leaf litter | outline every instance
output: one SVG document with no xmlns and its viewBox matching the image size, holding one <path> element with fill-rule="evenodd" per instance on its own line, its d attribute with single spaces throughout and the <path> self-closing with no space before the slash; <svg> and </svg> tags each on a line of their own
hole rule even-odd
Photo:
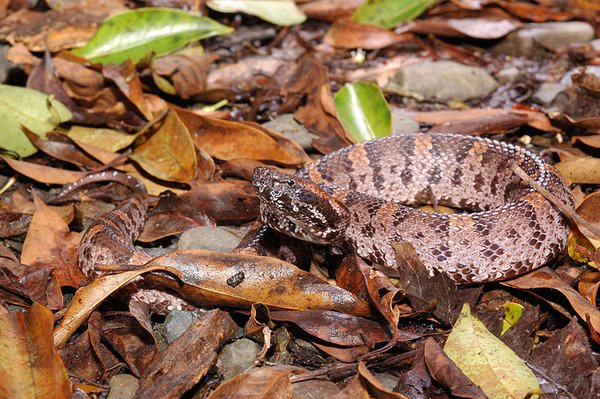
<svg viewBox="0 0 600 399">
<path fill-rule="evenodd" d="M 598 308 L 600 245 L 592 231 L 598 228 L 600 174 L 598 91 L 597 7 L 588 2 L 422 1 L 295 1 L 210 2 L 172 1 L 168 10 L 146 1 L 141 9 L 120 0 L 105 2 L 51 2 L 30 9 L 24 2 L 0 3 L 0 35 L 9 45 L 7 58 L 22 69 L 3 74 L 1 112 L 7 125 L 0 135 L 0 241 L 0 366 L 0 397 L 80 397 L 109 394 L 124 397 L 317 397 L 327 391 L 326 397 L 595 398 L 599 389 L 600 312 Z M 261 212 L 251 182 L 253 168 L 266 165 L 289 174 L 321 155 L 368 138 L 417 131 L 481 135 L 517 144 L 542 154 L 557 167 L 571 185 L 582 223 L 573 227 L 568 248 L 548 266 L 499 284 L 456 286 L 445 274 L 429 275 L 413 248 L 397 244 L 398 271 L 367 263 L 354 255 L 267 232 L 268 245 L 229 252 L 249 230 Z M 110 240 L 103 244 L 114 264 L 104 264 L 105 275 L 90 282 L 77 267 L 80 239 L 88 227 L 131 196 L 131 190 L 107 178 L 85 186 L 54 203 L 60 187 L 92 174 L 117 172 L 133 176 L 147 187 L 150 210 L 136 245 Z M 132 281 L 164 289 L 185 299 L 189 306 L 160 315 L 122 290 Z M 224 352 L 242 342 L 259 348 L 227 361 Z M 300 124 L 274 129 L 263 123 L 288 115 Z M 415 72 L 429 71 L 414 86 L 402 81 L 412 66 Z M 117 393 L 117 380 L 128 380 L 131 394 Z M 476 73 L 466 78 L 456 74 L 455 65 Z M 492 90 L 472 97 L 483 83 Z M 124 245 L 134 249 L 128 256 L 118 253 Z M 417 90 L 421 82 L 438 85 Z M 241 241 L 251 243 L 255 231 Z"/>
</svg>

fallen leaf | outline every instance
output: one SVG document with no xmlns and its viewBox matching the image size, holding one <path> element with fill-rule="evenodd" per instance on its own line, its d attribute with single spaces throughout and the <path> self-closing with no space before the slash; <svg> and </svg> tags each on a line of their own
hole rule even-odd
<svg viewBox="0 0 600 399">
<path fill-rule="evenodd" d="M 54 321 L 52 313 L 42 305 L 34 304 L 26 312 L 16 313 L 0 314 L 0 347 L 2 351 L 3 365 L 0 369 L 0 397 L 7 398 L 37 398 L 60 399 L 71 398 L 71 384 L 63 364 L 52 343 L 52 328 Z"/>
<path fill-rule="evenodd" d="M 64 185 L 78 180 L 86 175 L 88 173 L 61 169 L 56 168 L 13 159 L 0 156 L 12 169 L 32 179 L 42 183 Z"/>
<path fill-rule="evenodd" d="M 331 310 L 358 316 L 364 316 L 372 314 L 369 305 L 343 289 L 329 284 L 312 275 L 290 264 L 277 259 L 251 255 L 232 253 L 219 253 L 201 250 L 179 250 L 152 259 L 146 266 L 175 268 L 182 272 L 182 286 L 177 281 L 157 275 L 150 275 L 146 278 L 176 290 L 188 301 L 199 306 L 216 305 L 248 309 L 253 303 L 261 303 L 273 310 L 297 310 L 312 309 Z"/>
<path fill-rule="evenodd" d="M 103 300 L 135 278 L 145 273 L 156 271 L 167 271 L 178 276 L 179 272 L 171 268 L 153 265 L 134 271 L 125 272 L 113 275 L 101 276 L 88 285 L 77 290 L 63 318 L 60 323 L 54 330 L 53 335 L 54 345 L 59 348 L 65 345 L 69 338 L 75 331 L 89 316 L 96 307 L 100 305 Z"/>
<path fill-rule="evenodd" d="M 268 0 L 207 0 L 206 6 L 216 11 L 227 13 L 243 12 L 247 14 L 256 16 L 262 19 L 277 25 L 287 26 L 300 24 L 306 20 L 306 16 L 298 8 L 293 0 L 280 0 L 276 2 Z"/>
<path fill-rule="evenodd" d="M 482 390 L 469 379 L 443 351 L 436 341 L 432 338 L 428 338 L 425 342 L 424 347 L 424 359 L 428 369 L 434 379 L 447 388 L 453 396 L 464 398 L 481 399 L 485 399 L 486 397 Z"/>
<path fill-rule="evenodd" d="M 471 381 L 481 388 L 487 397 L 494 398 L 524 398 L 531 393 L 537 398 L 540 391 L 539 383 L 535 375 L 513 351 L 501 342 L 498 338 L 491 334 L 480 320 L 471 315 L 469 307 L 466 303 L 447 339 L 444 348 L 445 353 Z"/>
<path fill-rule="evenodd" d="M 330 26 L 323 41 L 333 47 L 351 49 L 355 48 L 372 49 L 372 50 L 385 48 L 392 45 L 405 42 L 417 42 L 416 38 L 413 34 L 407 33 L 396 33 L 387 29 L 376 26 L 360 24 L 347 18 L 343 18 L 338 20 Z"/>
<path fill-rule="evenodd" d="M 121 63 L 129 59 L 135 63 L 152 52 L 157 55 L 162 55 L 173 51 L 191 42 L 216 35 L 229 33 L 232 29 L 221 24 L 207 17 L 200 16 L 174 9 L 160 8 L 141 8 L 121 13 L 105 20 L 93 37 L 86 45 L 73 51 L 73 53 L 97 63 Z"/>
<path fill-rule="evenodd" d="M 299 4 L 300 9 L 308 18 L 332 21 L 345 17 L 349 17 L 363 2 L 363 0 L 315 0 L 307 3 Z"/>
<path fill-rule="evenodd" d="M 363 361 L 358 361 L 358 371 L 361 378 L 367 389 L 371 397 L 385 399 L 409 399 L 401 393 L 392 391 L 392 390 L 386 388 L 368 369 L 366 365 Z"/>
<path fill-rule="evenodd" d="M 238 328 L 236 324 L 228 313 L 218 309 L 207 311 L 197 320 L 176 340 L 166 349 L 161 351 L 160 355 L 148 368 L 140 378 L 140 385 L 136 393 L 136 397 L 149 399 L 175 398 L 181 397 L 204 377 L 214 365 L 217 360 L 218 351 L 222 345 L 233 338 Z M 186 361 L 182 362 L 182 358 L 190 358 Z M 190 357 L 190 352 L 195 355 Z"/>
<path fill-rule="evenodd" d="M 72 126 L 66 134 L 77 143 L 82 143 L 109 151 L 114 152 L 122 149 L 130 145 L 136 139 L 137 135 L 127 134 L 114 129 L 98 128 L 94 128 L 82 126 Z"/>
<path fill-rule="evenodd" d="M 41 268 L 49 268 L 58 279 L 60 286 L 80 287 L 87 280 L 80 270 L 77 263 L 77 246 L 80 241 L 79 233 L 70 231 L 67 223 L 58 215 L 44 204 L 38 196 L 34 196 L 34 201 L 36 208 L 23 247 L 21 258 L 21 263 Z"/>
<path fill-rule="evenodd" d="M 291 375 L 292 369 L 281 366 L 276 367 L 266 367 L 254 368 L 241 374 L 239 374 L 222 384 L 214 391 L 210 395 L 207 399 L 223 399 L 235 397 L 254 398 L 271 398 L 292 399 Z"/>
<path fill-rule="evenodd" d="M 36 90 L 0 84 L 0 118 L 4 119 L 2 148 L 13 151 L 24 157 L 31 155 L 37 151 L 20 129 L 22 124 L 31 131 L 42 137 L 61 123 L 70 120 L 72 115 L 68 109 L 58 101 Z"/>
<path fill-rule="evenodd" d="M 409 31 L 416 33 L 456 37 L 467 37 L 479 39 L 498 39 L 515 30 L 521 27 L 522 23 L 505 15 L 501 15 L 495 12 L 487 12 L 477 11 L 474 15 L 464 12 L 457 14 L 447 13 L 442 16 L 414 21 Z"/>
<path fill-rule="evenodd" d="M 337 114 L 340 120 L 348 132 L 356 142 L 362 142 L 391 135 L 391 114 L 387 103 L 380 88 L 374 84 L 361 82 L 346 84 L 346 85 L 335 94 L 334 98 Z"/>
<path fill-rule="evenodd" d="M 562 280 L 553 272 L 550 269 L 542 268 L 512 280 L 501 283 L 510 287 L 527 290 L 546 288 L 556 290 L 565 296 L 577 314 L 585 321 L 589 317 L 591 326 L 598 332 L 600 332 L 600 312 L 595 306 L 591 304 L 574 289 Z"/>
<path fill-rule="evenodd" d="M 193 141 L 187 128 L 182 122 L 175 111 L 169 110 L 164 118 L 149 128 L 146 134 L 150 136 L 146 141 L 137 147 L 129 157 L 137 163 L 147 172 L 159 179 L 189 184 L 197 178 L 197 160 Z"/>
<path fill-rule="evenodd" d="M 402 22 L 411 20 L 416 18 L 434 4 L 436 0 L 381 0 L 376 2 L 365 2 L 356 10 L 352 16 L 354 20 L 360 23 L 365 24 L 381 26 L 385 28 L 394 28 Z"/>
<path fill-rule="evenodd" d="M 213 157 L 225 161 L 238 158 L 248 158 L 263 161 L 269 161 L 292 166 L 300 166 L 310 161 L 310 159 L 298 144 L 274 132 L 270 132 L 265 128 L 260 128 L 251 124 L 222 120 L 196 114 L 181 108 L 176 108 L 177 113 L 188 129 L 196 145 Z"/>
<path fill-rule="evenodd" d="M 580 184 L 600 184 L 600 158 L 586 157 L 581 157 L 573 159 L 562 161 L 556 164 L 555 167 L 559 170 L 563 177 L 571 183 Z"/>
</svg>

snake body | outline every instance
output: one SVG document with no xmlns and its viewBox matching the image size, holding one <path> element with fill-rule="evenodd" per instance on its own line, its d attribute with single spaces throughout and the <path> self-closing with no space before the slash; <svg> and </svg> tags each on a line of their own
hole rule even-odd
<svg viewBox="0 0 600 399">
<path fill-rule="evenodd" d="M 556 169 L 531 152 L 515 145 L 478 137 L 446 134 L 408 134 L 388 137 L 347 147 L 325 156 L 292 176 L 264 168 L 256 168 L 253 179 L 254 188 L 261 201 L 261 218 L 271 227 L 288 235 L 319 244 L 330 244 L 348 249 L 371 261 L 397 268 L 392 242 L 406 242 L 412 244 L 424 264 L 430 271 L 437 270 L 447 273 L 456 283 L 473 283 L 500 280 L 524 273 L 544 264 L 557 255 L 565 247 L 569 228 L 566 220 L 557 208 L 513 173 L 508 164 L 513 161 L 530 176 L 568 205 L 572 206 L 573 200 L 568 188 Z M 433 197 L 441 205 L 462 209 L 472 213 L 443 214 L 416 209 L 406 205 L 431 203 Z"/>
</svg>

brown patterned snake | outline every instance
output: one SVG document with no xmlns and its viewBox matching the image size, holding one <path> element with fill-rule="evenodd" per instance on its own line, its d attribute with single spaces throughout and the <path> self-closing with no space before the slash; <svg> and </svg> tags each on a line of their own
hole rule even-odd
<svg viewBox="0 0 600 399">
<path fill-rule="evenodd" d="M 320 244 L 330 244 L 348 249 L 371 261 L 393 267 L 397 266 L 391 242 L 410 242 L 427 268 L 445 272 L 457 283 L 472 283 L 500 280 L 524 273 L 542 265 L 557 255 L 565 245 L 569 228 L 561 212 L 539 193 L 528 186 L 507 167 L 511 159 L 531 177 L 569 206 L 573 205 L 573 199 L 565 183 L 554 168 L 532 153 L 514 145 L 476 137 L 446 134 L 409 134 L 395 136 L 347 147 L 326 156 L 291 176 L 265 168 L 255 169 L 253 185 L 261 201 L 261 218 L 271 227 L 290 236 Z M 431 203 L 432 194 L 439 204 L 474 212 L 467 214 L 443 214 L 419 210 L 404 205 Z"/>
</svg>

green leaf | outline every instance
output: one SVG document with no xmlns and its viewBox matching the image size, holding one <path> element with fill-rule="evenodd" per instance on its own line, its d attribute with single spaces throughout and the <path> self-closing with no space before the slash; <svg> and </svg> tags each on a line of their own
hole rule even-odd
<svg viewBox="0 0 600 399">
<path fill-rule="evenodd" d="M 293 0 L 279 0 L 275 1 L 271 0 L 208 0 L 206 5 L 213 10 L 225 13 L 229 13 L 242 12 L 247 14 L 256 16 L 264 20 L 277 25 L 286 26 L 299 24 L 305 21 L 307 16 L 298 9 Z"/>
<path fill-rule="evenodd" d="M 152 52 L 157 55 L 163 55 L 174 51 L 193 41 L 217 35 L 230 33 L 233 29 L 220 24 L 210 18 L 197 16 L 189 13 L 173 9 L 161 8 L 140 8 L 110 17 L 101 25 L 92 39 L 83 47 L 71 51 L 75 54 L 98 63 L 121 63 L 130 58 L 135 63 Z"/>
<path fill-rule="evenodd" d="M 509 302 L 502 305 L 505 309 L 502 328 L 500 333 L 500 337 L 521 318 L 523 313 L 524 307 L 516 302 Z"/>
<path fill-rule="evenodd" d="M 382 92 L 378 86 L 372 83 L 356 82 L 357 83 L 346 84 L 334 97 L 336 109 L 339 119 L 350 134 L 357 142 L 367 141 L 373 139 L 387 136 L 391 134 L 391 116 L 389 107 Z"/>
<path fill-rule="evenodd" d="M 354 13 L 352 17 L 355 21 L 364 24 L 380 26 L 387 28 L 393 28 L 402 22 L 411 20 L 417 17 L 421 14 L 428 8 L 435 3 L 436 0 L 366 0 Z"/>
<path fill-rule="evenodd" d="M 2 122 L 2 128 L 0 132 L 0 147 L 15 152 L 22 157 L 30 156 L 37 151 L 22 131 L 20 126 L 23 125 L 33 132 L 44 138 L 46 133 L 54 129 L 58 124 L 70 120 L 72 116 L 71 112 L 60 102 L 44 93 L 31 89 L 0 84 L 0 118 Z"/>
<path fill-rule="evenodd" d="M 522 399 L 531 394 L 530 398 L 537 398 L 540 391 L 539 383 L 533 373 L 514 352 L 488 330 L 480 320 L 471 315 L 468 304 L 465 304 L 445 344 L 444 351 L 447 355 L 461 370 L 468 377 L 481 388 L 487 397 L 491 399 Z"/>
</svg>

